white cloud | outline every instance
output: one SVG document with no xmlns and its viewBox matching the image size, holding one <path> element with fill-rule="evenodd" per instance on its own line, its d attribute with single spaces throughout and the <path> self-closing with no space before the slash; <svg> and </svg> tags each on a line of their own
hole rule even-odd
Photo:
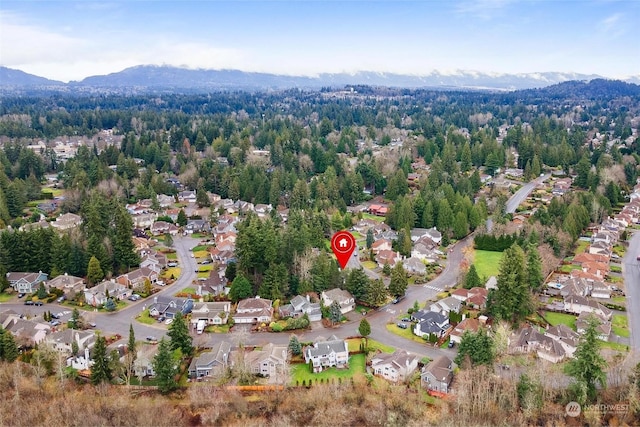
<svg viewBox="0 0 640 427">
<path fill-rule="evenodd" d="M 600 21 L 598 28 L 598 31 L 606 38 L 610 40 L 617 38 L 625 34 L 627 27 L 626 21 L 624 19 L 624 15 L 621 13 L 615 13 Z"/>
</svg>

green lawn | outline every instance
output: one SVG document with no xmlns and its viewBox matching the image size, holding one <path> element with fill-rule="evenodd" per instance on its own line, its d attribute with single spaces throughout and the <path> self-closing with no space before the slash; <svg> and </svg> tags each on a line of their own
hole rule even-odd
<svg viewBox="0 0 640 427">
<path fill-rule="evenodd" d="M 1 293 L 0 294 L 0 303 L 3 303 L 8 301 L 14 297 L 14 294 L 10 295 L 3 292 Z"/>
<path fill-rule="evenodd" d="M 611 302 L 618 305 L 625 305 L 626 303 L 626 297 L 624 296 L 618 296 L 611 298 Z"/>
<path fill-rule="evenodd" d="M 627 352 L 630 348 L 626 345 L 621 344 L 613 342 L 604 341 L 600 341 L 601 347 L 602 348 L 606 348 L 621 352 Z"/>
<path fill-rule="evenodd" d="M 395 350 L 395 348 L 384 344 L 379 342 L 372 339 L 368 339 L 368 348 L 373 351 L 379 350 L 385 353 L 393 353 Z M 352 338 L 346 340 L 348 345 L 349 351 L 350 353 L 360 351 L 360 346 L 362 339 L 360 338 Z"/>
<path fill-rule="evenodd" d="M 177 260 L 177 253 L 173 252 L 170 252 L 165 254 L 168 260 Z"/>
<path fill-rule="evenodd" d="M 397 326 L 397 324 L 387 324 L 386 326 L 387 330 L 406 339 L 421 343 L 427 343 L 424 339 L 413 334 L 412 330 L 413 328 L 413 324 L 407 322 L 407 329 L 402 329 Z"/>
<path fill-rule="evenodd" d="M 204 332 L 209 333 L 228 333 L 230 329 L 230 325 L 228 324 L 224 324 L 226 325 L 210 325 L 206 327 L 205 328 Z"/>
<path fill-rule="evenodd" d="M 612 330 L 616 335 L 629 338 L 630 334 L 627 316 L 619 314 L 614 314 L 612 320 Z"/>
<path fill-rule="evenodd" d="M 371 261 L 365 261 L 361 263 L 364 268 L 370 269 L 374 269 L 378 266 L 377 265 L 375 262 Z"/>
<path fill-rule="evenodd" d="M 149 325 L 153 324 L 157 321 L 149 315 L 149 309 L 145 310 L 140 314 L 136 317 L 136 320 L 141 323 Z"/>
<path fill-rule="evenodd" d="M 296 380 L 300 385 L 304 380 L 307 384 L 311 381 L 316 382 L 322 380 L 326 381 L 332 378 L 340 378 L 345 379 L 360 376 L 364 376 L 365 372 L 365 358 L 364 354 L 358 354 L 349 357 L 349 369 L 344 369 L 330 368 L 318 373 L 312 373 L 310 370 L 309 365 L 305 363 L 292 365 L 291 370 L 292 384 L 296 384 Z"/>
<path fill-rule="evenodd" d="M 500 262 L 504 253 L 500 252 L 479 250 L 475 250 L 473 263 L 480 278 L 484 278 L 488 279 L 489 277 L 498 275 Z"/>
<path fill-rule="evenodd" d="M 168 279 L 172 277 L 172 275 L 174 279 L 176 279 L 180 276 L 181 270 L 179 267 L 171 267 L 173 268 L 168 268 L 162 275 L 163 278 Z"/>
<path fill-rule="evenodd" d="M 564 324 L 564 325 L 568 326 L 574 330 L 576 329 L 576 317 L 572 315 L 568 314 L 551 312 L 545 312 L 544 317 L 551 326 L 556 326 L 560 324 Z"/>
<path fill-rule="evenodd" d="M 577 246 L 575 250 L 575 255 L 577 255 L 581 253 L 584 253 L 589 246 L 591 242 L 579 240 Z"/>
<path fill-rule="evenodd" d="M 195 295 L 196 293 L 196 292 L 195 288 L 191 287 L 187 287 L 181 290 L 177 293 L 175 294 L 190 294 Z"/>
<path fill-rule="evenodd" d="M 194 250 L 193 253 L 195 258 L 208 258 L 209 256 L 209 252 L 208 254 L 207 250 Z"/>
<path fill-rule="evenodd" d="M 569 264 L 567 264 L 561 266 L 560 271 L 563 273 L 569 274 L 574 270 L 581 270 L 581 266 Z"/>
<path fill-rule="evenodd" d="M 362 216 L 363 219 L 371 219 L 379 222 L 383 222 L 385 219 L 385 217 L 378 216 L 366 213 L 363 213 Z"/>
<path fill-rule="evenodd" d="M 199 246 L 195 246 L 192 250 L 194 253 L 197 252 L 204 251 L 205 253 L 208 249 L 208 246 L 204 245 L 197 245 Z"/>
</svg>

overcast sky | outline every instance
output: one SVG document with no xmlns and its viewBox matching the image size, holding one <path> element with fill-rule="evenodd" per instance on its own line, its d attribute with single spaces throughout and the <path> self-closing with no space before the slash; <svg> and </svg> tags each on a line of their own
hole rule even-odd
<svg viewBox="0 0 640 427">
<path fill-rule="evenodd" d="M 1 0 L 0 5 L 0 64 L 52 79 L 66 81 L 115 72 L 131 66 L 146 64 L 164 64 L 196 68 L 229 69 L 299 75 L 312 75 L 323 72 L 374 71 L 424 75 L 435 69 L 447 74 L 462 70 L 498 73 L 522 73 L 553 71 L 595 74 L 613 78 L 640 75 L 640 0 L 581 0 L 373 1 L 308 1 L 304 0 L 222 1 L 211 0 L 189 1 L 59 1 Z"/>
</svg>

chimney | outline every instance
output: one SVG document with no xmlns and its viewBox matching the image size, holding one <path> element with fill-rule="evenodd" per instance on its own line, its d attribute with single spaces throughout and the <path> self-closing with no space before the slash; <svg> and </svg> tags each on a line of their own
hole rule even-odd
<svg viewBox="0 0 640 427">
<path fill-rule="evenodd" d="M 89 349 L 87 348 L 85 348 L 84 353 L 85 361 L 88 362 L 89 360 Z"/>
<path fill-rule="evenodd" d="M 306 298 L 307 302 L 310 302 L 310 297 L 307 293 Z"/>
<path fill-rule="evenodd" d="M 154 304 L 157 304 L 157 296 L 154 296 Z"/>
</svg>

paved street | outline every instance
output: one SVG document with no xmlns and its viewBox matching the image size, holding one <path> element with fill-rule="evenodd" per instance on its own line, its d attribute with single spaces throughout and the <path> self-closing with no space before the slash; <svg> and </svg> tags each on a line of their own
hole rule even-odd
<svg viewBox="0 0 640 427">
<path fill-rule="evenodd" d="M 409 287 L 405 298 L 397 304 L 391 304 L 369 312 L 366 317 L 370 323 L 372 329 L 371 338 L 397 348 L 401 348 L 416 354 L 432 358 L 444 354 L 454 358 L 456 351 L 451 349 L 440 349 L 424 344 L 405 339 L 388 331 L 385 326 L 390 322 L 396 323 L 398 315 L 406 312 L 416 301 L 422 306 L 440 292 L 455 285 L 460 271 L 460 265 L 464 257 L 463 250 L 473 243 L 473 234 L 450 247 L 444 269 L 440 275 L 428 283 Z M 161 337 L 166 334 L 167 327 L 163 324 L 144 325 L 136 321 L 135 317 L 154 300 L 151 298 L 132 303 L 127 301 L 128 307 L 113 313 L 84 312 L 85 317 L 97 324 L 97 328 L 108 334 L 121 334 L 125 340 L 131 323 L 138 339 L 143 339 L 147 336 Z M 187 287 L 191 286 L 197 275 L 195 271 L 197 267 L 196 261 L 192 258 L 190 249 L 199 243 L 199 239 L 181 236 L 176 236 L 173 246 L 176 251 L 182 274 L 175 283 L 162 289 L 156 296 L 164 295 L 170 296 Z M 327 338 L 332 334 L 342 338 L 359 335 L 357 331 L 360 319 L 356 319 L 334 329 L 319 328 L 299 334 L 302 341 L 308 341 L 320 336 Z M 0 310 L 11 309 L 17 312 L 33 315 L 40 314 L 46 310 L 55 313 L 69 311 L 62 321 L 68 320 L 71 308 L 54 304 L 47 304 L 42 307 L 24 306 L 21 299 L 16 302 L 0 304 Z M 247 344 L 261 345 L 270 342 L 284 344 L 288 342 L 290 333 L 253 333 L 248 336 Z M 525 185 L 508 200 L 507 212 L 514 212 L 518 205 L 542 182 L 549 176 L 545 176 Z M 640 284 L 640 271 L 634 256 L 629 255 L 628 262 L 634 266 L 633 272 L 636 282 Z M 348 268 L 357 268 L 361 266 L 359 254 L 350 259 Z M 635 250 L 630 250 L 630 254 L 640 253 L 640 239 L 637 235 L 634 239 Z M 380 278 L 378 273 L 365 269 L 371 279 Z M 640 292 L 636 292 L 635 301 L 636 307 L 640 307 Z M 640 314 L 634 316 L 633 325 L 640 321 Z M 626 279 L 627 283 L 632 283 L 632 279 Z M 638 329 L 632 326 L 632 331 Z"/>
<path fill-rule="evenodd" d="M 640 262 L 636 259 L 640 254 L 640 233 L 637 232 L 632 235 L 627 251 L 623 260 L 622 267 L 624 279 L 626 296 L 627 296 L 627 310 L 628 322 L 630 329 L 630 344 L 636 358 L 640 355 Z"/>
</svg>

